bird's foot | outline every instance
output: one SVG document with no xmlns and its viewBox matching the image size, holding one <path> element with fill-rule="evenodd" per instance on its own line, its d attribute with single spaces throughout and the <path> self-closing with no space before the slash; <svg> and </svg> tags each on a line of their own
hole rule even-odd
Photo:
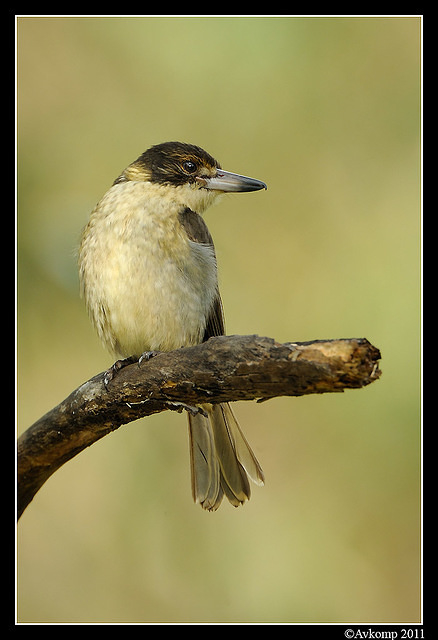
<svg viewBox="0 0 438 640">
<path fill-rule="evenodd" d="M 108 385 L 114 378 L 121 369 L 127 366 L 136 362 L 137 358 L 135 356 L 131 356 L 126 358 L 118 360 L 105 372 L 103 381 L 106 388 L 108 388 Z"/>
<path fill-rule="evenodd" d="M 138 365 L 141 366 L 141 365 L 144 360 L 148 361 L 159 354 L 161 352 L 157 351 L 147 351 L 143 353 L 142 354 L 138 360 Z"/>
<path fill-rule="evenodd" d="M 121 369 L 127 366 L 136 362 L 137 362 L 139 367 L 143 361 L 147 361 L 159 354 L 161 352 L 155 351 L 145 351 L 138 359 L 136 356 L 132 356 L 122 359 L 118 360 L 105 372 L 104 377 L 104 385 L 108 390 L 108 385 L 114 378 Z"/>
</svg>

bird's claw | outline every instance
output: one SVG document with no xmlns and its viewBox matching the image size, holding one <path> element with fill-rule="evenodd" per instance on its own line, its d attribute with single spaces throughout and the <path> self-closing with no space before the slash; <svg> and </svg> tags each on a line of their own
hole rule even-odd
<svg viewBox="0 0 438 640">
<path fill-rule="evenodd" d="M 106 389 L 108 390 L 108 385 L 114 378 L 121 369 L 127 366 L 136 362 L 137 362 L 139 367 L 144 360 L 147 361 L 159 354 L 161 352 L 155 351 L 145 351 L 137 360 L 137 356 L 132 356 L 122 359 L 118 360 L 105 372 L 103 381 Z"/>
<path fill-rule="evenodd" d="M 143 353 L 142 354 L 138 360 L 138 365 L 141 366 L 141 364 L 143 361 L 144 360 L 148 361 L 159 354 L 161 352 L 157 351 L 147 351 Z"/>
<path fill-rule="evenodd" d="M 108 385 L 114 378 L 121 369 L 135 362 L 137 357 L 132 356 L 130 357 L 118 360 L 105 372 L 103 381 L 106 388 L 108 389 Z"/>
</svg>

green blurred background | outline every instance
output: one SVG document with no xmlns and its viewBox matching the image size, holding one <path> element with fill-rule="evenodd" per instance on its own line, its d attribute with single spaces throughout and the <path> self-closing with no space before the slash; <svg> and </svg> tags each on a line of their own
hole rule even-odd
<svg viewBox="0 0 438 640">
<path fill-rule="evenodd" d="M 212 515 L 191 503 L 186 417 L 168 412 L 124 426 L 69 462 L 48 480 L 23 515 L 18 528 L 18 615 L 21 622 L 412 622 L 420 619 L 420 470 L 419 367 L 420 117 L 420 19 L 415 17 L 31 17 L 18 19 L 18 203 L 19 207 L 18 412 L 20 432 L 111 362 L 95 335 L 79 296 L 75 253 L 80 232 L 94 206 L 123 168 L 152 144 L 176 139 L 201 145 L 227 168 L 268 182 L 268 192 L 228 195 L 205 215 L 216 244 L 228 333 L 267 335 L 281 341 L 364 336 L 382 350 L 382 379 L 366 388 L 341 394 L 275 399 L 264 404 L 238 403 L 235 411 L 266 473 L 266 487 L 254 488 L 252 500 L 237 511 L 227 504 Z"/>
</svg>

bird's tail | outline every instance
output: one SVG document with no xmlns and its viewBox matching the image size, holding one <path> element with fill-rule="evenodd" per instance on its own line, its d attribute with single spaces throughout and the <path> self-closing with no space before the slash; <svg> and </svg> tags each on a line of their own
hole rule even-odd
<svg viewBox="0 0 438 640">
<path fill-rule="evenodd" d="M 248 477 L 258 485 L 264 485 L 264 477 L 262 469 L 243 434 L 229 404 L 207 404 L 202 406 L 208 417 L 200 413 L 194 416 L 189 414 L 189 432 L 191 467 L 192 491 L 194 500 L 201 505 L 203 509 L 214 511 L 220 506 L 224 493 L 232 505 L 238 506 L 250 498 L 250 489 Z"/>
</svg>

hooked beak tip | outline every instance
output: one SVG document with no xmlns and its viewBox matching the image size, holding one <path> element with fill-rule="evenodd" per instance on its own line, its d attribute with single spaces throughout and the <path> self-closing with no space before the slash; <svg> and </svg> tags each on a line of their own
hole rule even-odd
<svg viewBox="0 0 438 640">
<path fill-rule="evenodd" d="M 256 179 L 218 169 L 216 177 L 208 178 L 198 178 L 199 181 L 205 181 L 205 188 L 225 192 L 246 192 L 255 191 L 263 189 L 267 189 L 266 183 Z"/>
</svg>

